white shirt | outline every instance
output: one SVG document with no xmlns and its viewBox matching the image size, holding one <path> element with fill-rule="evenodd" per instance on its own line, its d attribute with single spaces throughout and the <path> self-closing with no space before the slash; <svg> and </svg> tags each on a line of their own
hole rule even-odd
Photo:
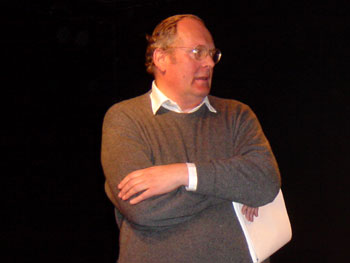
<svg viewBox="0 0 350 263">
<path fill-rule="evenodd" d="M 192 113 L 196 111 L 204 104 L 207 106 L 210 111 L 216 113 L 217 111 L 212 106 L 209 101 L 207 95 L 199 105 L 185 112 L 181 109 L 177 103 L 168 98 L 165 94 L 161 92 L 156 85 L 155 81 L 153 81 L 152 86 L 152 91 L 150 96 L 152 107 L 153 114 L 155 115 L 161 106 L 171 111 L 179 113 Z M 191 191 L 196 191 L 197 187 L 197 174 L 196 167 L 194 163 L 186 163 L 187 165 L 189 177 L 189 184 L 186 188 L 186 190 Z"/>
</svg>

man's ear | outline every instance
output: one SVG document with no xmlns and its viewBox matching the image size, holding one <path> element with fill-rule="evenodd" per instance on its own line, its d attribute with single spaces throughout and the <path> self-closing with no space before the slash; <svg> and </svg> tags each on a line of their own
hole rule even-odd
<svg viewBox="0 0 350 263">
<path fill-rule="evenodd" d="M 157 48 L 153 53 L 153 62 L 154 64 L 161 73 L 164 74 L 166 71 L 166 59 L 167 53 L 163 49 Z"/>
</svg>

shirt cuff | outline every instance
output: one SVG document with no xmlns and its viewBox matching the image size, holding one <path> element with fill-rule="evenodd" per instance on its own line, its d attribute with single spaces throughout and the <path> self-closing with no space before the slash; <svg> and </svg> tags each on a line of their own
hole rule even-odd
<svg viewBox="0 0 350 263">
<path fill-rule="evenodd" d="M 197 187 L 197 172 L 196 167 L 194 163 L 186 163 L 188 170 L 189 179 L 189 183 L 188 186 L 185 187 L 187 191 L 196 191 Z"/>
</svg>

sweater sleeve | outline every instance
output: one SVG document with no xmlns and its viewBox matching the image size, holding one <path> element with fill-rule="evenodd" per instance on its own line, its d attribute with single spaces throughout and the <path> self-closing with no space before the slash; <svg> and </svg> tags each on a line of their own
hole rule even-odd
<svg viewBox="0 0 350 263">
<path fill-rule="evenodd" d="M 130 205 L 128 201 L 121 200 L 118 196 L 119 191 L 117 186 L 123 178 L 131 172 L 153 166 L 152 150 L 147 141 L 143 136 L 140 128 L 135 120 L 117 107 L 112 107 L 106 114 L 103 125 L 101 155 L 101 160 L 103 169 L 106 179 L 106 192 L 109 198 L 123 217 L 136 227 L 141 228 L 156 228 L 158 229 L 181 223 L 210 206 L 227 201 L 212 197 L 186 191 L 185 187 L 181 187 L 169 193 L 147 199 L 135 205 Z"/>
<path fill-rule="evenodd" d="M 238 202 L 253 207 L 257 207 L 262 206 L 274 200 L 280 188 L 280 176 L 278 166 L 268 141 L 265 136 L 259 123 L 257 118 L 251 109 L 245 105 L 241 111 L 237 111 L 231 118 L 234 118 L 233 125 L 234 150 L 231 157 L 224 159 L 215 159 L 204 162 L 200 162 L 196 163 L 198 180 L 197 193 Z"/>
</svg>

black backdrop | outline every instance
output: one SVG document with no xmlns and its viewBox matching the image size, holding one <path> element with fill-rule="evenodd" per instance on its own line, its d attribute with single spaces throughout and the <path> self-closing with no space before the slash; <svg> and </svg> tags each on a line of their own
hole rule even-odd
<svg viewBox="0 0 350 263">
<path fill-rule="evenodd" d="M 104 195 L 103 186 L 104 180 L 99 157 L 103 115 L 113 103 L 144 93 L 150 88 L 152 78 L 146 74 L 144 67 L 145 33 L 151 33 L 157 23 L 168 16 L 180 13 L 194 13 L 203 18 L 214 37 L 216 45 L 223 51 L 223 59 L 216 67 L 212 91 L 214 95 L 241 100 L 251 106 L 258 116 L 279 163 L 283 181 L 283 190 L 293 229 L 293 240 L 272 258 L 272 262 L 345 262 L 349 230 L 347 180 L 349 156 L 349 86 L 348 68 L 350 23 L 346 5 L 288 1 L 278 4 L 268 1 L 255 1 L 249 5 L 242 2 L 153 0 L 118 0 L 55 1 L 32 2 L 18 2 L 4 5 L 2 17 L 4 29 L 2 34 L 3 54 L 5 64 L 2 94 L 2 113 L 4 126 L 1 143 L 6 156 L 2 160 L 4 184 L 3 228 L 1 238 L 6 262 L 115 262 L 118 246 L 118 230 L 115 224 L 112 206 Z"/>
</svg>

